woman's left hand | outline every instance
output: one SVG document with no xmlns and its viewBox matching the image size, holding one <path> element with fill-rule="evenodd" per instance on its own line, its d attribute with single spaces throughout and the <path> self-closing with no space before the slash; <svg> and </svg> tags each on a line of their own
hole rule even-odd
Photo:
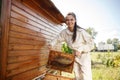
<svg viewBox="0 0 120 80">
<path fill-rule="evenodd" d="M 50 51 L 52 48 L 52 47 L 49 43 L 48 48 Z"/>
<path fill-rule="evenodd" d="M 75 51 L 75 55 L 77 56 L 81 56 L 81 53 L 77 51 Z"/>
</svg>

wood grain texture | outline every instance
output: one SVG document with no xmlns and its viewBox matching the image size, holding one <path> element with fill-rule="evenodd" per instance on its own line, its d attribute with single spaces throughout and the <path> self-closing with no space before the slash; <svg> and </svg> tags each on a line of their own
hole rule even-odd
<svg viewBox="0 0 120 80">
<path fill-rule="evenodd" d="M 61 76 L 54 75 L 48 74 L 46 74 L 45 78 L 42 80 L 74 80 L 74 79 Z"/>
<path fill-rule="evenodd" d="M 51 50 L 49 54 L 48 62 L 47 66 L 53 69 L 54 69 L 67 72 L 72 73 L 73 69 L 74 61 L 75 56 L 74 58 L 74 54 L 63 53 L 63 52 Z"/>
<path fill-rule="evenodd" d="M 47 69 L 46 67 L 48 60 L 49 51 L 47 46 L 52 39 L 56 37 L 60 30 L 55 26 L 57 26 L 56 23 L 50 21 L 53 21 L 51 20 L 48 20 L 48 16 L 44 16 L 40 13 L 25 5 L 27 4 L 23 2 L 25 0 L 2 0 L 5 2 L 4 5 L 3 16 L 2 27 L 4 28 L 0 28 L 0 32 L 2 36 L 0 36 L 1 38 L 2 45 L 1 47 L 2 59 L 0 62 L 4 63 L 0 66 L 2 67 L 0 71 L 3 74 L 0 74 L 1 76 L 0 80 L 31 80 L 41 74 L 45 73 Z M 56 22 L 60 22 L 58 21 L 52 20 L 55 21 Z M 33 6 L 32 4 L 31 6 Z"/>
<path fill-rule="evenodd" d="M 1 64 L 0 65 L 0 80 L 5 80 L 6 78 L 6 71 L 7 63 L 6 65 L 7 61 L 8 49 L 8 39 L 9 29 L 9 25 L 10 21 L 9 23 L 10 19 L 10 15 L 11 5 L 11 0 L 2 0 L 2 5 L 1 14 L 1 18 L 0 16 L 1 20 L 0 25 L 2 30 L 1 33 L 1 39 L 0 54 L 0 63 L 3 63 Z"/>
</svg>

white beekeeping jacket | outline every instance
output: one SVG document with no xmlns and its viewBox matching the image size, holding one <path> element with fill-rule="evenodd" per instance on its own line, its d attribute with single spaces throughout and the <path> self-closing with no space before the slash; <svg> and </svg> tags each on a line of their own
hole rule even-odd
<svg viewBox="0 0 120 80">
<path fill-rule="evenodd" d="M 81 80 L 81 77 L 78 78 L 77 76 L 80 75 L 81 73 L 83 76 L 83 80 L 92 80 L 91 64 L 91 60 L 89 52 L 94 48 L 94 43 L 92 38 L 84 29 L 80 29 L 80 27 L 77 31 L 77 34 L 75 42 L 72 42 L 72 38 L 73 32 L 70 32 L 68 29 L 68 28 L 64 30 L 53 40 L 52 39 L 51 45 L 53 46 L 60 42 L 65 41 L 71 49 L 84 53 L 79 56 L 75 56 L 75 60 L 74 67 L 75 75 L 78 75 L 76 76 L 77 78 L 75 79 L 77 80 Z M 82 73 L 81 72 L 82 70 Z"/>
<path fill-rule="evenodd" d="M 73 32 L 69 31 L 67 27 L 66 29 L 62 30 L 60 34 L 53 40 L 52 41 L 50 44 L 53 46 L 57 44 L 57 43 L 64 42 L 65 41 L 71 49 L 81 52 L 86 53 L 91 51 L 94 47 L 94 43 L 92 37 L 83 29 L 78 28 L 77 33 L 76 39 L 75 42 L 72 42 L 72 38 Z"/>
</svg>

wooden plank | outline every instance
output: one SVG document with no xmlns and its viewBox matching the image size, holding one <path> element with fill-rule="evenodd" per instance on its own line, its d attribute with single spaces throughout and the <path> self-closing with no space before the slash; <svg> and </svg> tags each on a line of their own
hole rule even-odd
<svg viewBox="0 0 120 80">
<path fill-rule="evenodd" d="M 1 52 L 0 57 L 0 63 L 2 63 L 0 66 L 0 80 L 5 80 L 6 76 L 6 69 L 7 63 L 6 65 L 7 59 L 7 55 L 8 45 L 8 41 L 9 27 L 10 12 L 11 8 L 11 0 L 2 0 L 2 4 L 1 7 L 2 5 L 1 14 L 1 20 L 2 32 L 1 41 L 0 54 Z"/>
<path fill-rule="evenodd" d="M 26 16 L 23 16 L 19 14 L 12 11 L 11 13 L 11 17 L 15 18 L 15 19 L 19 20 L 28 24 L 30 24 L 39 28 L 41 28 L 45 30 L 47 28 L 43 25 L 39 24 L 40 22 L 39 23 L 32 20 L 34 19 L 31 19 L 31 21 L 28 17 L 27 19 Z M 42 27 L 39 27 L 40 26 Z"/>
<path fill-rule="evenodd" d="M 32 63 L 33 65 L 37 63 L 41 63 L 40 62 L 40 59 L 39 58 L 37 59 L 29 60 L 22 62 L 16 63 L 12 63 L 7 65 L 7 71 L 15 69 L 18 69 L 25 65 Z M 41 64 L 39 64 L 39 65 L 40 65 Z"/>
<path fill-rule="evenodd" d="M 9 57 L 16 56 L 22 56 L 33 55 L 37 55 L 41 53 L 41 50 L 19 50 L 15 51 L 9 51 L 8 54 Z"/>
<path fill-rule="evenodd" d="M 22 39 L 32 40 L 41 41 L 42 43 L 42 41 L 46 42 L 46 40 L 42 35 L 42 34 L 38 36 L 31 35 L 18 32 L 10 31 L 10 32 L 9 36 L 12 37 Z"/>
<path fill-rule="evenodd" d="M 38 68 L 32 69 L 28 71 L 15 75 L 11 77 L 8 77 L 8 80 L 31 80 L 36 77 L 46 72 L 47 69 L 45 67 L 41 67 L 41 69 Z"/>
<path fill-rule="evenodd" d="M 19 20 L 28 24 L 30 24 L 36 27 L 41 28 L 41 30 L 49 32 L 49 34 L 54 34 L 53 29 L 52 31 L 49 27 L 48 29 L 48 24 L 43 24 L 41 21 L 37 22 L 32 20 L 34 19 L 30 19 L 25 16 L 24 16 L 12 11 L 11 13 L 11 17 L 15 18 L 15 19 Z"/>
<path fill-rule="evenodd" d="M 74 80 L 74 79 L 61 76 L 49 74 L 46 74 L 45 78 L 42 80 Z"/>
<path fill-rule="evenodd" d="M 10 37 L 12 38 L 9 38 L 9 44 L 19 44 L 32 45 L 41 45 L 45 44 L 45 41 L 41 41 L 28 39 L 24 39 L 14 38 Z"/>
<path fill-rule="evenodd" d="M 34 40 L 46 41 L 48 43 L 49 40 L 50 42 L 50 39 L 44 37 L 42 33 L 31 30 L 26 28 L 22 27 L 12 24 L 11 23 L 11 28 L 9 29 L 13 31 L 11 31 L 10 30 L 10 35 L 8 36 L 19 38 L 25 38 L 29 39 Z"/>
<path fill-rule="evenodd" d="M 60 24 L 58 23 L 60 23 L 59 20 L 58 21 L 56 17 L 55 17 L 43 8 L 42 9 L 41 4 L 37 4 L 39 3 L 33 0 L 31 1 L 23 1 L 24 4 L 31 9 L 37 12 L 39 14 L 40 12 L 43 16 L 44 17 L 46 18 L 47 16 L 47 20 L 48 20 L 52 23 Z M 35 5 L 33 6 L 31 8 L 31 5 Z M 42 3 L 43 3 L 43 2 L 42 1 Z M 46 6 L 47 6 L 47 5 L 46 4 Z"/>
<path fill-rule="evenodd" d="M 13 60 L 16 61 L 15 63 L 9 63 L 7 67 L 8 74 L 10 71 L 10 74 L 13 69 L 13 73 L 15 70 L 15 73 L 12 74 L 14 74 L 19 71 L 18 69 L 22 70 L 21 69 L 27 66 L 33 66 L 34 65 L 35 66 L 36 64 L 36 68 L 38 66 L 42 66 L 47 64 L 48 58 L 49 57 L 43 57 L 42 55 L 42 57 L 34 59 L 35 58 L 31 59 L 27 60 L 28 61 L 25 60 L 21 62 L 17 62 L 18 60 L 16 60 L 18 59 L 14 60 L 14 57 Z M 20 56 L 23 57 L 24 59 L 24 56 Z M 21 60 L 23 60 L 22 58 Z M 16 71 L 17 69 L 18 71 Z M 39 57 L 39 56 L 38 55 L 38 57 Z M 20 61 L 20 58 L 19 60 Z M 31 65 L 29 65 L 29 64 L 30 64 Z"/>
<path fill-rule="evenodd" d="M 31 0 L 31 5 L 33 3 L 37 3 L 36 4 L 39 8 L 43 8 L 40 10 L 44 10 L 44 12 L 48 13 L 48 15 L 52 16 L 59 21 L 60 21 L 60 23 L 64 21 L 64 17 L 63 16 L 59 11 L 58 9 L 57 11 L 57 9 L 53 4 L 51 1 L 46 0 L 42 1 L 38 0 L 33 0 L 33 2 Z M 27 0 L 23 0 L 25 1 Z M 30 1 L 29 2 L 30 4 Z M 62 21 L 61 22 L 61 20 L 62 20 Z"/>
<path fill-rule="evenodd" d="M 57 28 L 52 27 L 56 25 L 52 25 L 52 26 L 51 25 L 49 25 L 50 22 L 49 22 L 48 21 L 46 22 L 46 20 L 45 19 L 43 20 L 41 18 L 36 17 L 35 15 L 29 14 L 30 12 L 28 12 L 25 9 L 23 10 L 23 9 L 18 8 L 18 6 L 14 6 L 14 5 L 12 5 L 12 9 L 15 12 L 21 15 L 20 15 L 29 18 L 29 20 L 33 20 L 35 22 L 39 23 L 41 25 L 45 26 L 43 27 L 43 30 L 44 28 L 48 28 L 50 30 L 54 32 L 59 32 L 56 30 Z M 11 16 L 12 16 L 13 12 L 11 13 Z M 23 20 L 27 22 L 28 20 Z M 16 17 L 13 15 L 14 17 Z M 14 13 L 15 14 L 15 13 Z M 17 15 L 17 14 L 16 15 Z"/>
<path fill-rule="evenodd" d="M 9 44 L 9 50 L 33 50 L 31 49 L 35 50 L 33 49 L 40 49 L 43 45 L 44 47 L 44 44 L 38 45 L 30 45 L 18 44 Z"/>
<path fill-rule="evenodd" d="M 15 63 L 25 61 L 30 60 L 39 59 L 39 61 L 41 57 L 38 53 L 38 55 L 34 55 L 24 56 L 18 56 L 8 57 L 8 63 Z"/>
<path fill-rule="evenodd" d="M 27 63 L 23 65 L 11 70 L 7 70 L 7 75 L 8 77 L 11 76 L 22 73 L 23 72 L 28 71 L 28 70 L 40 67 L 40 62 L 34 61 L 36 62 L 32 61 L 31 63 Z"/>
<path fill-rule="evenodd" d="M 1 23 L 0 25 L 0 42 L 1 40 L 1 34 L 2 36 L 1 32 L 2 34 Z"/>
<path fill-rule="evenodd" d="M 30 14 L 36 18 L 40 20 L 42 21 L 40 22 L 45 22 L 43 23 L 48 24 L 49 28 L 54 29 L 53 26 L 55 26 L 55 25 L 51 23 L 46 19 L 42 17 L 42 13 L 41 15 L 36 12 L 36 11 L 25 6 L 15 0 L 12 0 L 12 3 L 19 8 L 23 10 L 25 11 L 23 12 L 26 12 Z M 54 27 L 56 28 L 58 27 Z M 38 20 L 38 22 L 39 22 L 39 21 Z M 55 30 L 56 30 L 57 29 L 55 29 Z"/>
<path fill-rule="evenodd" d="M 40 51 L 38 55 L 38 52 L 35 56 L 35 54 L 32 54 L 28 55 L 29 53 L 26 55 L 24 55 L 20 56 L 22 55 L 17 56 L 13 55 L 8 57 L 8 63 L 14 63 L 26 61 L 31 60 L 39 59 L 39 61 L 49 60 L 48 59 L 48 54 L 41 54 Z M 16 53 L 12 53 L 15 54 L 16 54 Z M 21 50 L 20 52 L 22 52 Z M 23 52 L 24 52 L 24 51 L 23 50 Z M 17 54 L 17 55 L 18 55 L 19 54 Z"/>
<path fill-rule="evenodd" d="M 33 26 L 29 24 L 27 24 L 23 22 L 17 20 L 13 18 L 12 17 L 10 21 L 12 21 L 10 22 L 16 25 L 21 26 L 25 28 L 32 29 L 30 30 L 38 31 L 38 33 L 41 29 L 37 27 Z"/>
<path fill-rule="evenodd" d="M 28 34 L 36 36 L 39 36 L 39 32 L 37 32 L 33 30 L 23 27 L 12 24 L 10 26 L 10 30 L 17 32 Z M 40 36 L 42 36 L 41 33 Z"/>
<path fill-rule="evenodd" d="M 0 54 L 1 52 L 1 42 L 2 32 L 1 21 L 0 22 Z M 0 64 L 1 62 L 1 57 L 0 58 Z M 0 76 L 1 74 L 1 69 L 0 70 Z M 1 63 L 0 66 L 1 67 Z M 1 1 L 0 0 L 0 2 L 1 2 Z M 0 55 L 1 56 L 1 53 Z"/>
<path fill-rule="evenodd" d="M 26 12 L 30 14 L 35 16 L 43 21 L 45 20 L 39 15 L 35 12 L 31 10 L 31 9 L 27 7 L 20 3 L 22 3 L 22 2 L 14 0 L 12 0 L 12 5 L 14 5 Z M 52 25 L 51 22 L 50 24 Z M 47 22 L 47 21 L 46 20 L 46 22 Z"/>
<path fill-rule="evenodd" d="M 12 23 L 16 25 L 24 27 L 38 32 L 41 32 L 41 29 L 37 27 L 33 26 L 29 24 L 27 24 L 23 22 L 17 20 L 13 18 L 11 18 L 11 23 Z M 51 38 L 53 37 L 48 34 L 42 33 L 42 35 L 46 38 L 52 39 Z"/>
</svg>

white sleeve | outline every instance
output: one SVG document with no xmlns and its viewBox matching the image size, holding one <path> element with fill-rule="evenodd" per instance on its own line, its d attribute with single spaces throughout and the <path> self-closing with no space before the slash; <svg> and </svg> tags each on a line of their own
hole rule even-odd
<svg viewBox="0 0 120 80">
<path fill-rule="evenodd" d="M 51 46 L 54 46 L 58 43 L 65 41 L 64 36 L 65 38 L 65 35 L 63 31 L 58 35 L 58 36 L 53 39 L 50 43 Z"/>
<path fill-rule="evenodd" d="M 94 43 L 93 39 L 87 32 L 83 30 L 82 33 L 82 37 L 85 42 L 85 43 L 80 46 L 77 50 L 80 52 L 87 53 L 85 52 L 90 52 L 93 48 L 94 50 Z"/>
</svg>

